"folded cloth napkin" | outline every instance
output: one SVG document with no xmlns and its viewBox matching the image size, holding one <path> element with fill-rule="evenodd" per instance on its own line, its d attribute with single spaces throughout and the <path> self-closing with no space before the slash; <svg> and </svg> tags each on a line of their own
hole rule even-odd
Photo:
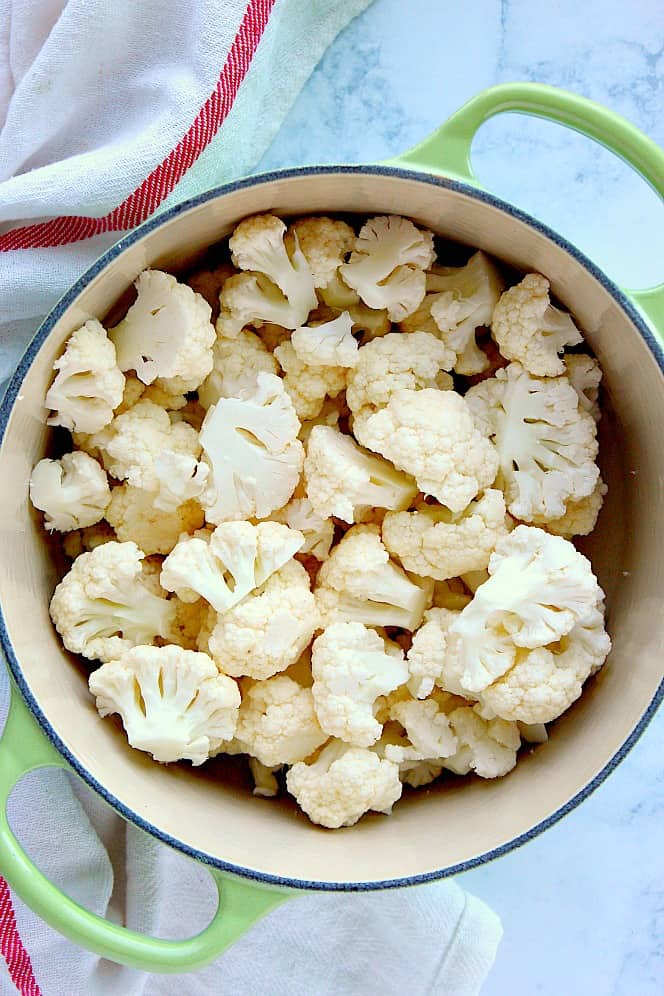
<svg viewBox="0 0 664 996">
<path fill-rule="evenodd" d="M 93 260 L 122 233 L 161 208 L 205 188 L 251 172 L 272 139 L 301 86 L 331 40 L 371 0 L 140 0 L 38 0 L 0 0 L 0 389 L 42 315 Z M 151 976 L 112 964 L 78 948 L 39 921 L 0 879 L 0 993 L 113 995 L 253 996 L 263 992 L 275 996 L 368 996 L 377 992 L 466 996 L 477 993 L 493 961 L 501 933 L 499 921 L 484 905 L 449 882 L 381 893 L 306 895 L 283 905 L 258 924 L 213 965 L 185 977 Z M 60 771 L 36 771 L 22 781 L 10 800 L 10 815 L 16 834 L 46 874 L 85 907 L 135 929 L 167 937 L 194 933 L 211 918 L 216 893 L 206 870 L 124 822 L 77 778 Z M 0 716 L 6 713 L 9 685 L 0 659 Z"/>
</svg>

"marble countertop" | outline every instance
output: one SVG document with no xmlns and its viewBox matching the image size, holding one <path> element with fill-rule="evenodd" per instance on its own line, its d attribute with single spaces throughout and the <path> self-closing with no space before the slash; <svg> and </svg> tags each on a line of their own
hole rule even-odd
<svg viewBox="0 0 664 996">
<path fill-rule="evenodd" d="M 476 91 L 499 82 L 522 79 L 563 86 L 597 100 L 623 114 L 657 140 L 664 143 L 662 40 L 664 33 L 664 8 L 660 1 L 560 0 L 546 5 L 518 0 L 467 0 L 463 5 L 431 0 L 378 0 L 337 39 L 307 84 L 259 169 L 309 163 L 377 161 L 405 150 L 425 136 Z M 587 996 L 657 996 L 664 991 L 664 768 L 662 761 L 664 714 L 661 710 L 625 761 L 585 803 L 542 836 L 497 861 L 459 877 L 460 884 L 489 903 L 502 917 L 505 935 L 483 996 Z M 488 123 L 479 134 L 473 149 L 476 170 L 485 187 L 537 216 L 574 242 L 623 286 L 644 287 L 661 280 L 663 213 L 658 197 L 620 161 L 584 138 L 547 123 L 508 115 Z"/>
</svg>

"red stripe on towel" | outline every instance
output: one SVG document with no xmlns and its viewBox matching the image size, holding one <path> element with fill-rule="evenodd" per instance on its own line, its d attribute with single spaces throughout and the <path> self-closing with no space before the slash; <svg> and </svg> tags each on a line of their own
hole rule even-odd
<svg viewBox="0 0 664 996">
<path fill-rule="evenodd" d="M 89 238 L 97 234 L 131 229 L 149 217 L 168 195 L 210 142 L 231 110 L 241 84 L 245 77 L 264 31 L 276 0 L 250 0 L 215 87 L 196 117 L 190 129 L 165 158 L 123 202 L 103 217 L 65 216 L 37 224 L 12 229 L 0 236 L 0 251 L 54 247 Z"/>
<path fill-rule="evenodd" d="M 0 950 L 5 960 L 11 978 L 21 996 L 43 996 L 34 976 L 30 958 L 24 946 L 17 928 L 15 913 L 9 888 L 4 878 L 0 877 Z"/>
</svg>

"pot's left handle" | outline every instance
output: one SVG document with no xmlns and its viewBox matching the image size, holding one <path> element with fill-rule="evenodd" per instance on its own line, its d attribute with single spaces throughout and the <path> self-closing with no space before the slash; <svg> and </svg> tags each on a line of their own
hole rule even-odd
<svg viewBox="0 0 664 996">
<path fill-rule="evenodd" d="M 82 907 L 50 882 L 33 863 L 16 839 L 9 826 L 7 816 L 7 802 L 13 788 L 23 775 L 34 769 L 49 766 L 68 768 L 63 759 L 39 728 L 12 682 L 10 711 L 0 745 L 0 871 L 10 886 L 31 910 L 57 931 L 80 946 L 110 960 L 149 972 L 158 973 L 188 972 L 213 961 L 257 920 L 290 896 L 287 892 L 210 870 L 219 892 L 219 904 L 212 922 L 199 934 L 186 940 L 176 941 L 149 937 L 110 922 Z"/>
<path fill-rule="evenodd" d="M 440 127 L 416 146 L 386 163 L 450 177 L 480 187 L 471 167 L 471 145 L 480 126 L 497 114 L 515 112 L 534 116 L 566 126 L 603 145 L 630 165 L 660 196 L 664 198 L 664 151 L 652 140 L 623 117 L 587 98 L 549 85 L 527 82 L 517 82 L 497 85 L 478 93 L 457 111 Z M 626 291 L 660 336 L 664 336 L 664 283 L 650 289 Z"/>
</svg>

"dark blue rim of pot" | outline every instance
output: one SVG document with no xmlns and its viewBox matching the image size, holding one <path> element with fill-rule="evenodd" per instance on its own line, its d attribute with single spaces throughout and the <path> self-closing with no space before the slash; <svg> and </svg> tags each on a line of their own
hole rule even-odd
<svg viewBox="0 0 664 996">
<path fill-rule="evenodd" d="M 491 194 L 461 182 L 405 169 L 383 166 L 335 166 L 331 165 L 288 169 L 253 176 L 213 188 L 159 213 L 123 237 L 103 254 L 68 290 L 38 328 L 10 381 L 0 408 L 0 447 L 3 441 L 12 408 L 24 378 L 42 344 L 65 311 L 95 277 L 127 248 L 162 225 L 193 208 L 231 192 L 279 180 L 315 175 L 374 175 L 400 178 L 454 191 L 484 203 L 529 226 L 561 248 L 595 278 L 619 305 L 646 343 L 664 375 L 664 350 L 628 296 L 576 247 L 536 219 Z M 6 627 L 3 611 L 0 604 L 0 641 L 12 675 L 24 699 L 46 736 L 77 774 L 124 818 L 171 847 L 211 867 L 258 882 L 293 889 L 324 891 L 364 891 L 402 887 L 434 881 L 470 870 L 512 851 L 538 836 L 573 810 L 601 784 L 625 757 L 644 731 L 664 697 L 664 679 L 660 684 L 650 705 L 628 737 L 605 766 L 586 786 L 552 814 L 512 840 L 471 859 L 430 872 L 393 879 L 358 882 L 323 882 L 289 878 L 263 873 L 227 862 L 193 848 L 159 829 L 129 808 L 107 790 L 74 756 L 56 733 L 27 684 Z"/>
</svg>

